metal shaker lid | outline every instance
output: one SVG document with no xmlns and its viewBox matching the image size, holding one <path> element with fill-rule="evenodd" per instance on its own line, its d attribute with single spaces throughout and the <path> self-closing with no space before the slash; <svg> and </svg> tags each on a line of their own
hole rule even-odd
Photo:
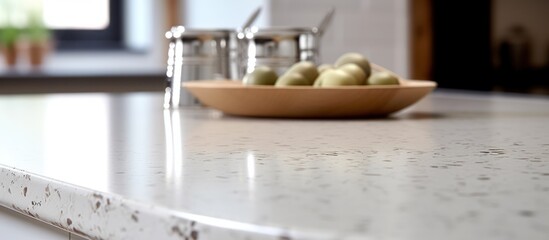
<svg viewBox="0 0 549 240">
<path fill-rule="evenodd" d="M 319 30 L 315 27 L 272 27 L 264 28 L 250 27 L 252 28 L 240 29 L 237 32 L 237 37 L 240 39 L 251 39 L 259 37 L 262 38 L 269 37 L 275 37 L 280 36 L 289 37 L 296 36 L 304 34 L 310 34 L 315 35 Z"/>
<path fill-rule="evenodd" d="M 181 26 L 173 26 L 170 30 L 165 33 L 165 37 L 170 40 L 185 37 L 198 37 L 202 36 L 207 37 L 227 37 L 231 32 L 232 34 L 233 30 L 225 29 L 190 29 L 180 25 Z"/>
<path fill-rule="evenodd" d="M 325 16 L 317 27 L 271 27 L 267 28 L 249 27 L 242 30 L 242 29 L 237 30 L 237 39 L 271 38 L 288 37 L 293 37 L 303 35 L 308 35 L 306 36 L 315 35 L 321 37 L 325 31 L 332 19 L 335 12 L 335 8 L 331 8 Z"/>
</svg>

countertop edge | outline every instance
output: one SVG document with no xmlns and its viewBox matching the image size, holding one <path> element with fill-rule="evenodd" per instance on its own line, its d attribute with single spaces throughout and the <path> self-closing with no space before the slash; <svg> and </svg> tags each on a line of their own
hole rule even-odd
<svg viewBox="0 0 549 240">
<path fill-rule="evenodd" d="M 145 204 L 124 198 L 118 195 L 100 192 L 34 174 L 15 168 L 0 164 L 0 205 L 30 217 L 76 234 L 93 239 L 199 239 L 262 239 L 333 239 L 323 234 L 305 234 L 277 228 L 261 226 L 179 212 L 158 206 Z"/>
</svg>

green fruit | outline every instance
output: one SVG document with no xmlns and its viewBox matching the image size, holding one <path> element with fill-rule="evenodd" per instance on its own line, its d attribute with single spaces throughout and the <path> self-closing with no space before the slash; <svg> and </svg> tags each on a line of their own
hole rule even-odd
<svg viewBox="0 0 549 240">
<path fill-rule="evenodd" d="M 271 68 L 264 66 L 260 66 L 258 67 L 257 67 L 251 72 L 245 75 L 243 79 L 243 84 L 246 85 L 274 85 L 277 80 L 278 77 L 276 73 Z"/>
<path fill-rule="evenodd" d="M 276 82 L 275 86 L 279 87 L 284 86 L 304 86 L 311 85 L 307 79 L 302 75 L 298 73 L 292 72 L 285 74 L 279 78 Z"/>
<path fill-rule="evenodd" d="M 311 62 L 307 61 L 302 61 L 294 64 L 287 70 L 285 74 L 292 73 L 298 73 L 305 77 L 309 82 L 309 85 L 312 85 L 315 80 L 318 76 L 319 74 L 315 64 Z"/>
<path fill-rule="evenodd" d="M 315 80 L 315 82 L 313 84 L 314 87 L 321 87 L 322 83 L 322 80 L 326 74 L 326 73 L 336 70 L 332 68 L 328 68 L 328 69 L 323 70 Z"/>
<path fill-rule="evenodd" d="M 356 81 L 355 78 L 346 72 L 342 70 L 335 70 L 329 71 L 323 74 L 321 79 L 320 86 L 323 87 L 346 86 L 349 85 L 356 85 Z"/>
<path fill-rule="evenodd" d="M 368 78 L 367 84 L 372 85 L 398 85 L 399 83 L 398 77 L 397 77 L 390 73 L 386 72 L 379 72 L 372 74 L 373 75 Z"/>
<path fill-rule="evenodd" d="M 318 65 L 317 69 L 319 73 L 319 75 L 323 73 L 325 71 L 329 69 L 334 69 L 334 67 L 332 65 L 328 64 L 323 64 L 319 66 Z"/>
<path fill-rule="evenodd" d="M 362 68 L 357 65 L 353 63 L 348 63 L 337 68 L 351 75 L 355 78 L 357 86 L 358 85 L 364 85 L 366 82 L 366 75 L 362 69 Z"/>
<path fill-rule="evenodd" d="M 367 79 L 369 77 L 371 73 L 371 69 L 370 64 L 367 58 L 358 53 L 347 53 L 338 58 L 335 64 L 336 67 L 339 67 L 343 65 L 348 63 L 352 63 L 356 64 L 360 67 L 361 67 L 365 74 Z"/>
<path fill-rule="evenodd" d="M 322 83 L 320 75 L 315 81 L 313 84 L 313 87 L 320 87 L 321 85 L 321 81 Z"/>
</svg>

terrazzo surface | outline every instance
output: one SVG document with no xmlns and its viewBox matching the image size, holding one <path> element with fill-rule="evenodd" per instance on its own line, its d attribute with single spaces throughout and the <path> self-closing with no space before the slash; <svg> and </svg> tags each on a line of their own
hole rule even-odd
<svg viewBox="0 0 549 240">
<path fill-rule="evenodd" d="M 214 110 L 197 107 L 189 107 L 171 111 L 162 109 L 162 95 L 153 93 L 100 94 L 0 95 L 0 205 L 93 239 L 443 239 L 549 239 L 549 99 L 544 98 L 447 92 L 438 91 L 431 94 L 412 107 L 389 118 L 377 119 L 260 119 L 226 116 Z"/>
</svg>

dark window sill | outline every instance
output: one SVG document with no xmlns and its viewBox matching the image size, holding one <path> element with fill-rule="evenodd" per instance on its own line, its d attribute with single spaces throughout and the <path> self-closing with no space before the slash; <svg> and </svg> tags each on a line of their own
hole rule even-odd
<svg viewBox="0 0 549 240">
<path fill-rule="evenodd" d="M 163 91 L 165 87 L 165 76 L 163 72 L 152 72 L 112 73 L 104 72 L 100 73 L 94 72 L 45 72 L 35 71 L 22 73 L 18 72 L 8 71 L 0 75 L 0 94 L 44 93 L 63 92 L 123 92 L 146 91 Z"/>
</svg>

